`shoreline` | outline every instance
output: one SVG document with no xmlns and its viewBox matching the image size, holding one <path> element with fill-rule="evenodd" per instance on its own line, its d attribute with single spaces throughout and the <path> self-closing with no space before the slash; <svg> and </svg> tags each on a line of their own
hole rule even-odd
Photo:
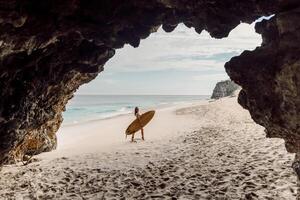
<svg viewBox="0 0 300 200">
<path fill-rule="evenodd" d="M 168 105 L 163 104 L 163 105 L 152 106 L 150 107 L 142 108 L 141 111 L 146 112 L 144 111 L 153 110 L 157 110 L 170 109 L 174 108 L 175 109 L 183 107 L 187 107 L 194 104 L 196 105 L 200 103 L 206 103 L 212 100 L 210 99 L 207 99 L 203 100 L 194 100 L 182 102 L 165 103 Z M 75 122 L 75 123 L 70 122 L 64 123 L 63 121 L 61 128 L 87 124 L 93 122 L 98 122 L 104 120 L 108 120 L 119 117 L 131 115 L 133 114 L 133 111 L 128 111 L 128 113 L 124 113 L 118 114 L 112 116 L 94 119 L 92 119 L 84 121 Z"/>
<path fill-rule="evenodd" d="M 109 119 L 120 115 L 129 114 L 133 111 L 134 107 L 137 106 L 141 109 L 157 109 L 172 106 L 183 103 L 188 102 L 195 102 L 209 99 L 209 95 L 120 95 L 92 95 L 94 96 L 86 95 L 77 95 L 69 101 L 66 107 L 66 111 L 63 112 L 63 116 L 64 120 L 61 126 L 69 126 L 75 124 L 79 124 L 102 119 Z"/>
</svg>

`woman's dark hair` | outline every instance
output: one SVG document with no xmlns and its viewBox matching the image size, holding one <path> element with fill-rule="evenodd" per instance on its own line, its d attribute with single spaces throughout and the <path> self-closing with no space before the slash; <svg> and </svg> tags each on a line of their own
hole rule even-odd
<svg viewBox="0 0 300 200">
<path fill-rule="evenodd" d="M 137 107 L 135 107 L 134 112 L 134 113 L 136 116 L 139 111 L 139 108 Z"/>
</svg>

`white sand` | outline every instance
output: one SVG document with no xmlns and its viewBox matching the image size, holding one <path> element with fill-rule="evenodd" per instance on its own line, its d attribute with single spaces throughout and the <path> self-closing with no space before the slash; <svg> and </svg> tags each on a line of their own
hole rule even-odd
<svg viewBox="0 0 300 200">
<path fill-rule="evenodd" d="M 56 151 L 40 156 L 47 159 L 62 156 L 81 155 L 91 153 L 98 153 L 110 151 L 122 148 L 128 148 L 131 140 L 131 136 L 127 136 L 125 140 L 125 131 L 128 126 L 135 118 L 134 114 L 129 114 L 108 119 L 95 121 L 69 126 L 65 126 L 58 131 L 58 147 Z M 191 117 L 176 115 L 174 114 L 174 110 L 189 105 L 193 105 L 192 102 L 171 107 L 156 110 L 156 113 L 153 119 L 145 128 L 145 142 L 143 142 L 143 146 L 147 146 L 154 142 L 158 142 L 165 139 L 167 140 L 177 136 L 183 128 L 186 130 L 192 130 L 197 125 L 197 121 Z M 136 142 L 141 142 L 141 133 L 139 132 L 135 134 Z M 196 104 L 203 104 L 207 101 L 203 101 Z M 142 109 L 141 113 L 145 112 Z"/>
<path fill-rule="evenodd" d="M 139 140 L 135 143 L 130 143 L 130 138 L 125 139 L 124 131 L 129 123 L 133 120 L 135 116 L 129 115 L 62 128 L 58 134 L 59 143 L 58 150 L 38 156 L 39 161 L 26 166 L 18 165 L 4 167 L 1 172 L 0 183 L 0 199 L 295 199 L 296 187 L 296 178 L 291 170 L 292 156 L 287 154 L 284 148 L 283 141 L 279 139 L 266 139 L 263 128 L 253 122 L 247 111 L 243 110 L 236 102 L 236 98 L 225 98 L 211 103 L 205 102 L 183 108 L 176 107 L 159 110 L 152 121 L 145 129 L 145 141 Z M 140 138 L 140 134 L 137 134 L 136 138 Z"/>
</svg>

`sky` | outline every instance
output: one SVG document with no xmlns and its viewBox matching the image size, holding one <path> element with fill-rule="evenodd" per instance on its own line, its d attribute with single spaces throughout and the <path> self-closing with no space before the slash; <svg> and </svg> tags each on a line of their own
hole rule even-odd
<svg viewBox="0 0 300 200">
<path fill-rule="evenodd" d="M 260 35 L 254 32 L 254 23 L 250 25 L 246 24 L 241 24 L 233 30 L 227 38 L 221 39 L 217 39 L 211 38 L 207 32 L 203 31 L 200 35 L 195 32 L 193 28 L 188 28 L 181 24 L 171 33 L 166 33 L 160 28 L 157 32 L 152 34 L 146 39 L 141 41 L 140 46 L 136 48 L 126 45 L 121 49 L 116 50 L 115 56 L 108 61 L 104 67 L 104 71 L 99 74 L 98 77 L 91 82 L 80 87 L 76 94 L 94 94 L 149 95 L 153 94 L 164 95 L 210 95 L 216 83 L 223 80 L 229 79 L 224 69 L 224 65 L 231 57 L 239 55 L 243 50 L 252 50 L 261 44 L 262 40 Z"/>
</svg>

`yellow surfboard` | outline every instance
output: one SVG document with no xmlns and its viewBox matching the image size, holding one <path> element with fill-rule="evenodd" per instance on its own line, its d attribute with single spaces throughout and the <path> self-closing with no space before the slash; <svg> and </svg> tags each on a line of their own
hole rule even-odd
<svg viewBox="0 0 300 200">
<path fill-rule="evenodd" d="M 153 117 L 155 113 L 155 111 L 153 110 L 151 111 L 149 111 L 141 115 L 139 120 L 137 119 L 136 119 L 130 124 L 126 130 L 125 134 L 128 135 L 130 135 L 138 131 L 143 127 L 147 125 L 151 120 Z"/>
</svg>

